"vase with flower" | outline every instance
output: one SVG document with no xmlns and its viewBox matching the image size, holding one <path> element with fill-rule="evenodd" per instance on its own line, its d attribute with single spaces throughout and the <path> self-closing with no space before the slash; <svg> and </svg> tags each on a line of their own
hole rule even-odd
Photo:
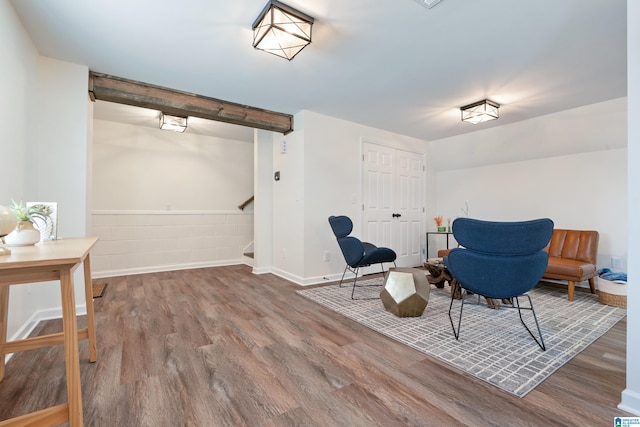
<svg viewBox="0 0 640 427">
<path fill-rule="evenodd" d="M 438 233 L 439 232 L 446 232 L 446 228 L 444 225 L 444 218 L 440 215 L 434 218 L 435 223 L 436 223 Z"/>
</svg>

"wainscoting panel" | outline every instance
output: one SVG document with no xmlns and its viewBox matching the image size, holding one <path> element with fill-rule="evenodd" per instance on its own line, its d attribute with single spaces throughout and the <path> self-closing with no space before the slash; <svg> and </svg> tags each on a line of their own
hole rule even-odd
<svg viewBox="0 0 640 427">
<path fill-rule="evenodd" d="M 94 278 L 163 271 L 237 264 L 243 263 L 243 250 L 253 239 L 253 212 L 217 211 L 93 211 L 92 216 L 92 234 L 101 237 L 91 254 L 92 269 Z"/>
</svg>

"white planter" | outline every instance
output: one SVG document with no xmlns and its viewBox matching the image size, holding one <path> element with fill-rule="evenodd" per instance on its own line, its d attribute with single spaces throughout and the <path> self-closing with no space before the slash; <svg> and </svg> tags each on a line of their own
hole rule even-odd
<svg viewBox="0 0 640 427">
<path fill-rule="evenodd" d="M 627 283 L 623 281 L 610 281 L 597 277 L 597 292 L 599 296 L 599 302 L 607 305 L 626 308 Z"/>
<path fill-rule="evenodd" d="M 7 246 L 27 246 L 37 244 L 40 240 L 40 231 L 36 229 L 30 221 L 19 221 L 15 229 L 5 237 L 5 242 Z"/>
</svg>

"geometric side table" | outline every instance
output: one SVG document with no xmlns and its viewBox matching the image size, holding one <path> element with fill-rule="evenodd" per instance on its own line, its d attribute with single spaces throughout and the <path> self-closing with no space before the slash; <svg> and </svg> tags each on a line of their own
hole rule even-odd
<svg viewBox="0 0 640 427">
<path fill-rule="evenodd" d="M 390 268 L 385 281 L 384 288 L 380 294 L 380 298 L 386 310 L 399 317 L 418 317 L 422 315 L 428 303 L 430 291 L 430 287 L 427 281 L 424 270 L 413 268 Z"/>
</svg>

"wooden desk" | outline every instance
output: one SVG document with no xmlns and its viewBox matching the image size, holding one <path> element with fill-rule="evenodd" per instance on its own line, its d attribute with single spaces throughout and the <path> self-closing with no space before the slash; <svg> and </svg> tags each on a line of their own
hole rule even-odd
<svg viewBox="0 0 640 427">
<path fill-rule="evenodd" d="M 89 252 L 97 241 L 97 236 L 88 238 L 77 238 L 49 241 L 32 246 L 20 247 L 12 247 L 10 256 L 0 256 L 0 382 L 4 376 L 6 354 L 29 350 L 64 343 L 67 389 L 67 403 L 48 408 L 0 422 L 0 426 L 47 426 L 69 422 L 70 426 L 83 426 L 83 418 L 78 343 L 79 339 L 89 339 L 89 360 L 94 363 L 97 359 L 96 336 L 93 303 Z M 63 332 L 54 334 L 7 342 L 7 331 L 9 292 L 9 286 L 53 280 L 60 281 L 62 306 Z M 73 273 L 82 262 L 84 266 L 84 280 L 87 311 L 87 327 L 78 331 L 75 305 Z"/>
</svg>

